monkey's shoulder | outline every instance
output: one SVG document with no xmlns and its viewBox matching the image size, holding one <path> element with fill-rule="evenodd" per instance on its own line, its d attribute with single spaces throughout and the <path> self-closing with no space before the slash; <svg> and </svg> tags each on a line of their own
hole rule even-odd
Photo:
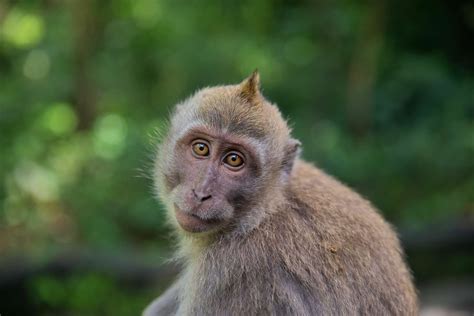
<svg viewBox="0 0 474 316">
<path fill-rule="evenodd" d="M 332 248 L 350 244 L 355 248 L 360 248 L 355 244 L 364 245 L 369 244 L 373 247 L 381 247 L 386 246 L 398 248 L 398 240 L 392 228 L 369 202 L 354 191 L 334 178 L 309 163 L 299 160 L 295 164 L 290 181 L 290 185 L 287 194 L 288 203 L 279 215 L 286 218 L 278 220 L 281 224 L 280 231 L 285 230 L 285 227 L 290 227 L 284 223 L 293 222 L 298 226 L 305 227 L 302 231 L 312 231 L 310 235 L 314 242 L 328 242 L 333 244 Z M 375 243 L 371 240 L 378 240 L 380 244 Z"/>
<path fill-rule="evenodd" d="M 298 198 L 310 204 L 315 206 L 323 204 L 334 206 L 333 204 L 337 204 L 340 206 L 344 204 L 351 207 L 358 206 L 368 208 L 372 208 L 369 202 L 347 186 L 318 168 L 311 164 L 302 160 L 297 160 L 290 178 L 290 191 Z"/>
<path fill-rule="evenodd" d="M 320 215 L 326 217 L 339 216 L 348 220 L 365 220 L 360 217 L 368 217 L 367 220 L 382 219 L 376 209 L 365 199 L 353 190 L 333 177 L 313 165 L 302 160 L 298 160 L 295 164 L 294 169 L 291 175 L 288 193 L 288 200 L 296 204 L 297 209 L 299 204 L 307 211 L 308 215 Z"/>
</svg>

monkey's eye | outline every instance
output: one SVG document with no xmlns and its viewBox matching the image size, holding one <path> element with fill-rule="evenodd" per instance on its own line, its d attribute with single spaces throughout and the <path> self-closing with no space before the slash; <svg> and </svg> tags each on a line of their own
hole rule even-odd
<svg viewBox="0 0 474 316">
<path fill-rule="evenodd" d="M 193 152 L 198 156 L 204 157 L 209 155 L 209 149 L 208 145 L 202 142 L 195 142 L 192 146 Z"/>
<path fill-rule="evenodd" d="M 225 156 L 224 160 L 223 160 L 225 164 L 233 169 L 240 168 L 244 163 L 244 159 L 238 154 L 234 152 L 232 152 Z"/>
</svg>

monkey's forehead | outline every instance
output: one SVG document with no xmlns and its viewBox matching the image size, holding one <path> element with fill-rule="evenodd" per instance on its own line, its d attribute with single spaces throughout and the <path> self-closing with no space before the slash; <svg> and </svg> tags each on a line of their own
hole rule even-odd
<svg viewBox="0 0 474 316">
<path fill-rule="evenodd" d="M 216 130 L 224 131 L 238 135 L 242 135 L 258 139 L 288 137 L 289 135 L 289 129 L 278 108 L 267 101 L 262 97 L 261 101 L 257 104 L 251 104 L 241 98 L 235 86 L 225 86 L 205 89 L 197 93 L 193 97 L 178 105 L 175 114 L 175 122 L 183 127 L 198 122 Z"/>
</svg>

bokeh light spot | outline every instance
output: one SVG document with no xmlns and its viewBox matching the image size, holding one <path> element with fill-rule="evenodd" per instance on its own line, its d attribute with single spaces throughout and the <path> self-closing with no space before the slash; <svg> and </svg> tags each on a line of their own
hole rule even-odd
<svg viewBox="0 0 474 316">
<path fill-rule="evenodd" d="M 50 68 L 50 59 L 48 54 L 43 50 L 32 50 L 27 56 L 23 68 L 23 74 L 28 78 L 34 80 L 42 79 L 48 75 Z"/>
<path fill-rule="evenodd" d="M 35 14 L 25 12 L 17 8 L 10 11 L 4 22 L 1 32 L 6 41 L 20 48 L 25 48 L 33 46 L 39 42 L 43 38 L 44 32 L 44 23 L 42 18 Z"/>
<path fill-rule="evenodd" d="M 74 131 L 77 125 L 78 121 L 77 117 L 74 111 L 70 105 L 66 103 L 56 103 L 49 106 L 44 114 L 42 118 L 42 124 L 45 128 L 51 132 L 56 135 L 63 135 Z"/>
<path fill-rule="evenodd" d="M 98 156 L 108 159 L 113 159 L 119 156 L 123 152 L 125 145 L 125 141 L 127 134 L 127 125 L 125 120 L 119 114 L 107 114 L 98 120 L 94 128 L 94 150 Z"/>
<path fill-rule="evenodd" d="M 161 16 L 162 11 L 159 2 L 154 0 L 138 0 L 133 2 L 133 6 L 132 13 L 135 20 L 140 27 L 146 28 L 150 28 L 154 26 Z"/>
<path fill-rule="evenodd" d="M 14 178 L 19 187 L 25 192 L 27 192 L 40 201 L 50 201 L 57 200 L 59 191 L 57 178 L 55 173 L 33 162 L 21 162 L 14 171 Z"/>
</svg>

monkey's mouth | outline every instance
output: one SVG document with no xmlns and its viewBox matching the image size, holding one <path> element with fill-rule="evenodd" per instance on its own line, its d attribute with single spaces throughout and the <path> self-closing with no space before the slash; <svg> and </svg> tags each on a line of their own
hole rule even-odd
<svg viewBox="0 0 474 316">
<path fill-rule="evenodd" d="M 194 233 L 205 232 L 210 230 L 222 223 L 222 220 L 215 218 L 211 218 L 209 219 L 201 217 L 199 215 L 183 211 L 175 204 L 174 206 L 175 210 L 175 214 L 178 224 L 186 231 Z"/>
</svg>

